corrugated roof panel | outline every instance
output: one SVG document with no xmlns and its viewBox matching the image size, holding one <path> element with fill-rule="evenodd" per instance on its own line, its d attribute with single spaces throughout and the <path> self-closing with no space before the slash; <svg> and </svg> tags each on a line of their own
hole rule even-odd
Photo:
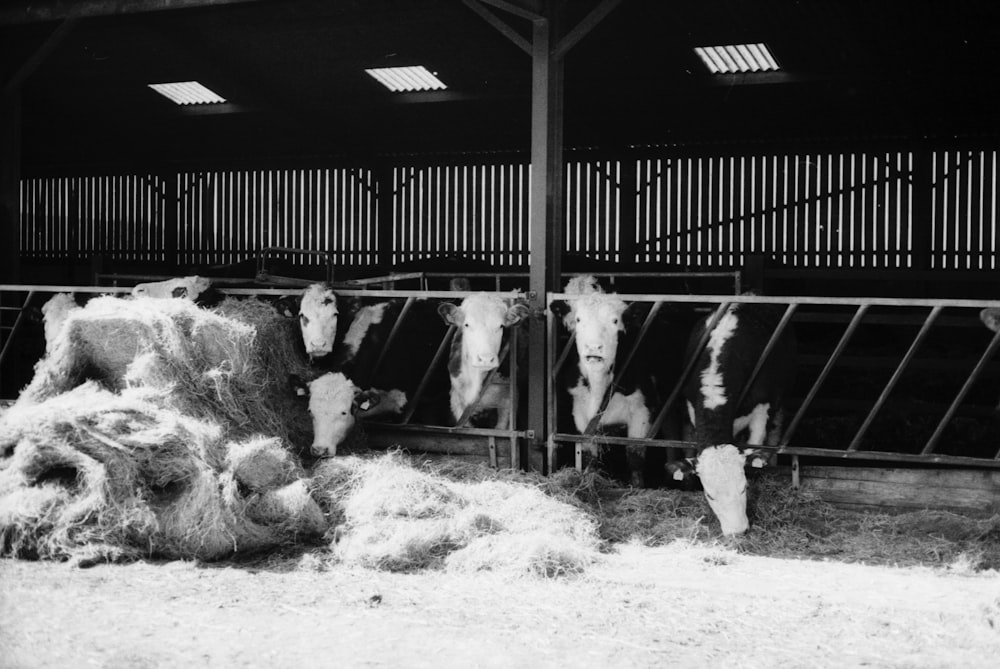
<svg viewBox="0 0 1000 669">
<path fill-rule="evenodd" d="M 444 90 L 448 87 L 432 73 L 423 66 L 412 66 L 408 67 L 376 68 L 364 70 L 392 92 L 428 91 L 433 90 Z"/>
<path fill-rule="evenodd" d="M 179 105 L 214 104 L 226 103 L 226 99 L 196 81 L 187 81 L 156 84 L 149 84 L 149 87 Z"/>
</svg>

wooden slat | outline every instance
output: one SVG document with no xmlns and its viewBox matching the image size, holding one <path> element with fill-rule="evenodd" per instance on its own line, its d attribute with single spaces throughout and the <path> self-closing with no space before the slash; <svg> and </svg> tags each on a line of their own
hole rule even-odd
<svg viewBox="0 0 1000 669">
<path fill-rule="evenodd" d="M 962 470 L 882 469 L 858 467 L 814 467 L 806 466 L 801 468 L 802 489 L 816 494 L 819 498 L 832 503 L 911 509 L 951 509 L 972 510 L 990 513 L 1000 509 L 1000 471 Z"/>
</svg>

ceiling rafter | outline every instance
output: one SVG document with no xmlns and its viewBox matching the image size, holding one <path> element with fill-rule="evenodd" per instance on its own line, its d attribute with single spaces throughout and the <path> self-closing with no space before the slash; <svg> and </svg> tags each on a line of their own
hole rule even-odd
<svg viewBox="0 0 1000 669">
<path fill-rule="evenodd" d="M 256 2 L 262 0 L 43 0 L 32 2 L 4 3 L 0 8 L 0 25 L 9 25 L 72 19 L 82 19 L 106 16 L 218 6 Z"/>
</svg>

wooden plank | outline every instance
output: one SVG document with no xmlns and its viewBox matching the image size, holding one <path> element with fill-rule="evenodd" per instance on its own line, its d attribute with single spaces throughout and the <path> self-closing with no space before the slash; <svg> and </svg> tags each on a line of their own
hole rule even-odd
<svg viewBox="0 0 1000 669">
<path fill-rule="evenodd" d="M 902 509 L 953 509 L 990 513 L 1000 510 L 996 491 L 965 488 L 937 488 L 920 485 L 906 485 L 887 482 L 813 478 L 802 480 L 802 489 L 814 493 L 822 500 L 836 504 L 851 504 Z"/>
<path fill-rule="evenodd" d="M 801 476 L 805 478 L 820 478 L 893 483 L 904 485 L 928 485 L 945 488 L 957 488 L 988 489 L 993 491 L 1000 502 L 1000 471 L 992 470 L 960 469 L 926 469 L 892 468 L 817 466 L 803 465 L 800 470 Z"/>
<path fill-rule="evenodd" d="M 411 452 L 434 453 L 446 455 L 467 455 L 489 457 L 489 437 L 481 437 L 466 435 L 417 431 L 395 430 L 390 426 L 368 426 L 367 437 L 369 445 L 375 448 L 386 448 L 401 447 Z M 510 439 L 495 437 L 498 460 L 510 461 Z"/>
</svg>

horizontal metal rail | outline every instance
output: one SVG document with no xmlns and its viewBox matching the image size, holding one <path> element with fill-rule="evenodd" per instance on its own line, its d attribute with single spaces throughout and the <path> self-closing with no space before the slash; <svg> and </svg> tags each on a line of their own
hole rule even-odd
<svg viewBox="0 0 1000 669">
<path fill-rule="evenodd" d="M 892 392 L 898 385 L 904 372 L 915 365 L 918 351 L 945 309 L 979 309 L 1000 306 L 1000 300 L 787 297 L 744 295 L 693 296 L 689 295 L 622 295 L 627 302 L 670 302 L 714 309 L 706 328 L 687 360 L 684 369 L 655 418 L 647 440 L 596 434 L 589 429 L 583 434 L 557 432 L 555 389 L 550 390 L 549 446 L 550 464 L 554 463 L 554 450 L 559 443 L 578 444 L 583 443 L 689 449 L 699 447 L 695 442 L 656 438 L 664 420 L 675 404 L 700 352 L 705 348 L 710 331 L 732 303 L 784 305 L 785 310 L 739 396 L 742 401 L 786 328 L 802 314 L 798 307 L 805 306 L 854 308 L 853 315 L 845 314 L 846 328 L 794 415 L 778 446 L 762 447 L 783 455 L 889 462 L 942 464 L 967 466 L 1000 467 L 1000 452 L 987 458 L 936 453 L 934 449 L 975 383 L 987 368 L 993 368 L 992 358 L 1000 348 L 1000 334 L 995 334 L 957 394 L 948 406 L 930 438 L 923 444 L 905 444 L 918 452 L 906 452 L 860 445 L 876 417 L 884 410 Z M 904 322 L 889 316 L 872 317 L 871 308 L 901 308 L 931 310 L 921 317 L 906 316 L 905 322 L 922 325 L 902 359 L 895 364 L 892 377 L 866 411 L 863 423 L 844 448 L 829 448 L 791 442 L 809 409 L 814 406 L 817 394 L 863 322 L 867 325 L 898 325 Z M 553 373 L 564 364 L 573 340 L 571 335 L 562 350 L 552 349 Z M 947 327 L 982 327 L 969 318 L 941 318 Z M 547 301 L 579 299 L 577 295 L 562 293 L 548 293 Z M 556 319 L 552 325 L 553 331 L 561 327 Z M 549 341 L 557 341 L 556 332 L 552 332 Z M 819 321 L 823 317 L 813 317 L 802 320 Z"/>
</svg>

